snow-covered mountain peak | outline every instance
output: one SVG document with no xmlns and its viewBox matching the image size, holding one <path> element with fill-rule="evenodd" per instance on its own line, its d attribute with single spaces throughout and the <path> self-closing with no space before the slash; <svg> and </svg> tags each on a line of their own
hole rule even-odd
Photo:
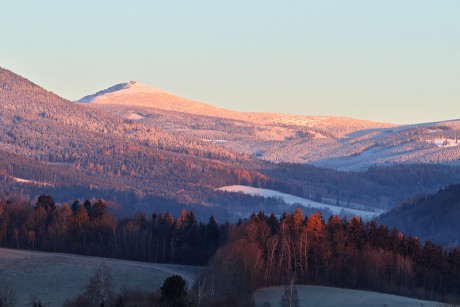
<svg viewBox="0 0 460 307">
<path fill-rule="evenodd" d="M 349 118 L 330 116 L 310 116 L 283 114 L 277 113 L 245 112 L 235 111 L 195 101 L 187 98 L 181 97 L 159 89 L 133 81 L 128 81 L 130 82 L 118 84 L 109 88 L 88 96 L 82 98 L 77 102 L 89 102 L 94 106 L 98 106 L 107 110 L 114 108 L 125 107 L 134 107 L 153 108 L 158 110 L 178 112 L 211 117 L 230 119 L 253 124 L 270 125 L 280 126 L 281 140 L 286 137 L 283 131 L 289 127 L 307 127 L 323 128 L 329 130 L 331 125 L 337 131 L 334 133 L 335 137 L 341 137 L 357 130 L 390 127 L 395 126 L 391 124 L 373 122 Z M 324 133 L 314 134 L 323 138 Z M 271 135 L 266 138 L 271 139 L 275 136 Z"/>
<path fill-rule="evenodd" d="M 118 105 L 144 107 L 189 113 L 194 114 L 211 115 L 222 115 L 228 113 L 238 113 L 195 101 L 169 93 L 165 91 L 134 81 L 130 81 L 125 83 L 121 83 L 100 91 L 94 94 L 86 96 L 77 101 L 81 103 L 89 103 L 97 105 Z"/>
</svg>

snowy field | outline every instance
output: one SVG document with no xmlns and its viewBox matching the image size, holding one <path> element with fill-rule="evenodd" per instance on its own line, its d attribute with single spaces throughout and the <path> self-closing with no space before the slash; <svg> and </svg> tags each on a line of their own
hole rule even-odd
<svg viewBox="0 0 460 307">
<path fill-rule="evenodd" d="M 299 306 L 333 307 L 340 306 L 352 306 L 373 307 L 392 306 L 411 307 L 422 306 L 426 307 L 447 306 L 440 303 L 393 295 L 375 292 L 328 287 L 299 285 L 295 288 L 297 288 L 299 296 Z M 283 285 L 276 287 L 270 287 L 261 289 L 252 294 L 257 307 L 267 306 L 266 301 L 272 306 L 279 306 L 284 289 Z"/>
<path fill-rule="evenodd" d="M 250 195 L 266 197 L 281 198 L 285 202 L 292 205 L 297 204 L 306 207 L 311 208 L 326 209 L 330 210 L 333 214 L 342 215 L 344 214 L 348 216 L 359 216 L 365 220 L 369 220 L 379 215 L 379 213 L 361 210 L 345 208 L 341 207 L 317 202 L 307 199 L 273 190 L 269 189 L 257 188 L 247 186 L 237 185 L 231 186 L 225 186 L 218 189 L 219 190 L 230 192 L 238 192 Z"/>
</svg>

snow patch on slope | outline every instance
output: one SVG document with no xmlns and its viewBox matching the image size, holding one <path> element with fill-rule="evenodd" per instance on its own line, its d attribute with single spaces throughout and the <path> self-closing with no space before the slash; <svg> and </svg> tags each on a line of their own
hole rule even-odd
<svg viewBox="0 0 460 307">
<path fill-rule="evenodd" d="M 48 183 L 39 181 L 24 179 L 16 177 L 10 176 L 10 178 L 14 181 L 18 183 L 29 184 L 41 186 L 55 186 L 52 184 Z"/>
<path fill-rule="evenodd" d="M 292 205 L 297 204 L 306 207 L 311 208 L 326 209 L 330 210 L 333 214 L 337 215 L 341 214 L 345 214 L 349 216 L 359 216 L 365 220 L 369 220 L 374 218 L 384 212 L 373 212 L 360 210 L 341 207 L 317 202 L 307 199 L 273 190 L 269 189 L 257 188 L 247 186 L 237 185 L 233 185 L 231 186 L 225 186 L 218 189 L 218 190 L 230 192 L 238 192 L 254 196 L 259 196 L 269 198 L 281 198 L 285 202 Z"/>
<path fill-rule="evenodd" d="M 435 144 L 439 147 L 455 147 L 459 146 L 459 143 L 457 139 L 436 139 L 434 140 L 429 140 L 426 142 Z"/>
<path fill-rule="evenodd" d="M 132 112 L 125 118 L 132 120 L 138 120 L 146 118 L 146 117 L 143 116 L 134 112 Z"/>
</svg>

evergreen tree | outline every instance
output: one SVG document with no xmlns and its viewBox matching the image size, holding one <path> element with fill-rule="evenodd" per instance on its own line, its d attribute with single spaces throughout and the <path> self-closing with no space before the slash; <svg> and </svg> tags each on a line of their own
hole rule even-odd
<svg viewBox="0 0 460 307">
<path fill-rule="evenodd" d="M 92 212 L 92 206 L 91 202 L 87 199 L 87 201 L 86 199 L 83 205 L 86 210 L 88 214 L 88 216 L 91 216 Z"/>
<path fill-rule="evenodd" d="M 74 201 L 71 206 L 71 209 L 74 214 L 74 216 L 77 212 L 78 207 L 80 206 L 80 203 L 78 199 Z"/>
<path fill-rule="evenodd" d="M 35 210 L 41 207 L 46 210 L 44 211 L 50 212 L 54 211 L 56 209 L 56 205 L 51 195 L 40 195 L 35 205 Z"/>
<path fill-rule="evenodd" d="M 187 302 L 186 297 L 187 297 L 186 282 L 181 276 L 177 275 L 173 275 L 165 280 L 163 285 L 161 288 L 161 293 L 160 302 L 165 306 L 172 306 L 179 307 L 186 306 Z"/>
</svg>

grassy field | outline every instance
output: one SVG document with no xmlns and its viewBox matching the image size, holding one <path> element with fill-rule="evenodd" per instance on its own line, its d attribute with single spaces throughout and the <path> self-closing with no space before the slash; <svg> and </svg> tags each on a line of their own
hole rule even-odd
<svg viewBox="0 0 460 307">
<path fill-rule="evenodd" d="M 353 306 L 371 307 L 376 306 L 380 307 L 387 306 L 415 307 L 420 306 L 444 306 L 439 303 L 392 295 L 374 292 L 327 287 L 298 285 L 297 288 L 299 295 L 299 306 L 318 307 Z M 282 294 L 284 293 L 284 287 L 270 287 L 261 289 L 255 292 L 253 296 L 257 306 L 264 306 L 264 302 L 269 302 L 271 307 L 279 306 Z"/>
<path fill-rule="evenodd" d="M 60 306 L 65 299 L 79 294 L 85 290 L 85 285 L 98 267 L 103 263 L 111 268 L 113 284 L 116 290 L 124 287 L 135 288 L 152 291 L 159 289 L 163 283 L 164 279 L 174 274 L 180 274 L 187 282 L 189 287 L 205 268 L 199 267 L 160 264 L 139 262 L 65 254 L 61 254 L 5 249 L 0 249 L 0 281 L 9 281 L 15 290 L 18 300 L 17 306 L 25 306 L 31 301 L 31 297 L 36 297 L 49 306 Z"/>
</svg>

